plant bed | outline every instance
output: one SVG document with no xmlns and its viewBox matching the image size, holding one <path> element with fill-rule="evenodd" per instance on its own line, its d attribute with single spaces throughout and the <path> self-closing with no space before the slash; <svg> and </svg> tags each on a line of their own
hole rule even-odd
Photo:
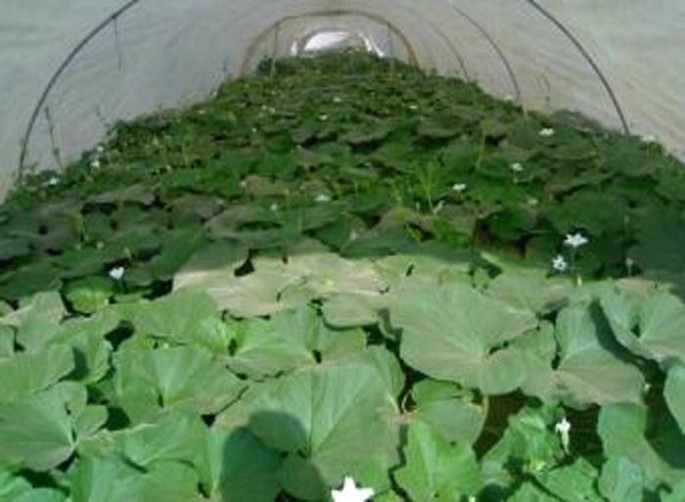
<svg viewBox="0 0 685 502">
<path fill-rule="evenodd" d="M 682 500 L 685 492 L 685 274 L 685 169 L 657 145 L 614 133 L 568 111 L 547 117 L 487 96 L 473 84 L 423 73 L 399 63 L 356 53 L 266 62 L 255 75 L 227 83 L 207 102 L 117 125 L 102 145 L 59 173 L 43 172 L 24 177 L 0 211 L 0 500 L 326 500 L 350 477 L 379 501 L 478 498 L 485 500 Z"/>
</svg>

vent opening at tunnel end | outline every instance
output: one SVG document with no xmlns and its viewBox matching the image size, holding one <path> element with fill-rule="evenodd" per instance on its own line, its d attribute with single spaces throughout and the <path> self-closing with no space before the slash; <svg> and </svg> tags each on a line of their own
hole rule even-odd
<svg viewBox="0 0 685 502">
<path fill-rule="evenodd" d="M 382 57 L 387 55 L 372 38 L 367 36 L 362 33 L 338 28 L 326 28 L 312 33 L 293 43 L 291 49 L 291 55 L 313 55 L 325 52 L 331 52 L 347 50 L 364 50 L 375 54 Z"/>
</svg>

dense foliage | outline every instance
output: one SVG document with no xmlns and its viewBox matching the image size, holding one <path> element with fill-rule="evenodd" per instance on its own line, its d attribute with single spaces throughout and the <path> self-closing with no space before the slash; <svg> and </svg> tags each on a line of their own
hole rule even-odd
<svg viewBox="0 0 685 502">
<path fill-rule="evenodd" d="M 685 306 L 681 298 L 685 281 L 685 169 L 655 144 L 609 132 L 572 113 L 541 116 L 483 94 L 476 86 L 358 53 L 264 63 L 256 75 L 226 84 L 211 101 L 118 125 L 105 143 L 59 174 L 44 172 L 26 177 L 0 210 L 0 403 L 0 501 L 50 501 L 327 500 L 347 475 L 375 491 L 375 500 L 599 500 L 685 500 Z"/>
</svg>

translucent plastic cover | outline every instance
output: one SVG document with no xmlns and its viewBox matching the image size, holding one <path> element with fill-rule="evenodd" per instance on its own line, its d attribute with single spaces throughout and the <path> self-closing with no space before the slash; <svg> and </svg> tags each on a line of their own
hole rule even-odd
<svg viewBox="0 0 685 502">
<path fill-rule="evenodd" d="M 58 169 L 98 142 L 113 123 L 163 108 L 176 107 L 207 97 L 224 80 L 250 71 L 264 57 L 278 57 L 322 46 L 327 32 L 329 43 L 358 46 L 432 70 L 476 81 L 491 94 L 519 101 L 525 108 L 551 111 L 564 108 L 579 111 L 603 124 L 635 134 L 653 136 L 678 155 L 685 158 L 685 4 L 682 0 L 600 2 L 593 0 L 562 2 L 555 0 L 396 0 L 390 1 L 326 0 L 161 0 L 34 2 L 3 0 L 0 12 L 0 197 L 24 169 Z"/>
</svg>

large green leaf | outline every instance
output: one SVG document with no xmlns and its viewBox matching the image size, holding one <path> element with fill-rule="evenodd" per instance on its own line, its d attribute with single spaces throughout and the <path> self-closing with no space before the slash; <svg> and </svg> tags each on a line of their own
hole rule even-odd
<svg viewBox="0 0 685 502">
<path fill-rule="evenodd" d="M 98 313 L 88 318 L 75 318 L 62 323 L 60 330 L 55 336 L 51 343 L 67 345 L 74 350 L 75 374 L 70 376 L 86 383 L 93 383 L 103 378 L 110 369 L 110 355 L 112 351 L 112 344 L 104 337 L 116 329 L 120 322 L 120 318 L 116 310 L 110 309 Z"/>
<path fill-rule="evenodd" d="M 197 476 L 192 467 L 176 462 L 158 462 L 145 471 L 136 468 L 116 457 L 86 457 L 80 459 L 70 474 L 70 485 L 74 502 L 116 502 L 124 500 L 131 502 L 146 502 L 152 500 L 161 500 L 177 502 L 185 502 L 197 497 Z"/>
<path fill-rule="evenodd" d="M 536 479 L 547 492 L 554 495 L 557 499 L 572 502 L 600 502 L 604 500 L 598 491 L 596 487 L 598 475 L 596 468 L 589 462 L 582 458 L 577 460 L 571 465 L 564 466 L 541 472 L 536 475 Z"/>
<path fill-rule="evenodd" d="M 200 467 L 208 491 L 214 498 L 239 502 L 272 502 L 281 489 L 278 475 L 282 462 L 282 453 L 268 448 L 257 438 L 246 429 L 238 429 L 228 433 L 212 429 L 207 437 L 207 455 Z"/>
<path fill-rule="evenodd" d="M 601 305 L 617 339 L 627 348 L 639 356 L 655 360 L 666 367 L 676 362 L 685 363 L 685 304 L 677 297 L 668 293 L 658 292 L 641 297 L 619 290 L 610 290 L 601 295 Z"/>
<path fill-rule="evenodd" d="M 298 333 L 282 329 L 277 323 L 260 319 L 254 319 L 234 324 L 236 349 L 229 361 L 229 365 L 236 373 L 245 374 L 252 378 L 256 378 L 273 375 L 315 362 L 314 354 L 306 346 L 304 337 L 306 332 Z"/>
<path fill-rule="evenodd" d="M 483 475 L 487 484 L 493 484 L 505 486 L 509 485 L 516 470 L 522 468 L 526 471 L 534 473 L 553 467 L 563 458 L 564 454 L 561 442 L 554 431 L 555 415 L 555 407 L 546 406 L 539 408 L 525 407 L 516 414 L 508 417 L 507 421 L 508 425 L 498 442 L 486 453 L 481 462 Z"/>
<path fill-rule="evenodd" d="M 197 291 L 180 291 L 151 302 L 140 302 L 132 304 L 122 305 L 120 310 L 123 317 L 131 322 L 138 334 L 158 338 L 168 338 L 180 342 L 187 342 L 191 340 L 193 331 L 200 322 L 208 318 L 216 317 L 218 313 L 216 306 L 212 298 L 205 293 Z"/>
<path fill-rule="evenodd" d="M 381 465 L 385 469 L 394 464 L 398 439 L 397 410 L 394 399 L 381 379 L 377 369 L 362 360 L 349 359 L 344 361 L 312 367 L 274 381 L 263 387 L 250 404 L 249 427 L 266 445 L 288 453 L 281 476 L 283 486 L 289 493 L 308 500 L 322 497 L 327 487 L 336 486 L 345 475 L 355 475 L 357 479 L 363 479 L 369 464 Z M 300 483 L 304 479 L 309 480 L 307 485 Z"/>
<path fill-rule="evenodd" d="M 613 340 L 603 324 L 594 307 L 583 304 L 574 304 L 564 309 L 558 314 L 554 340 L 549 327 L 532 332 L 514 343 L 526 368 L 527 375 L 521 389 L 527 394 L 551 402 L 560 400 L 571 406 L 583 406 L 593 403 L 602 405 L 612 403 L 630 402 L 641 403 L 644 380 L 638 368 L 623 361 L 620 356 L 621 348 Z M 557 351 L 557 342 L 559 353 L 558 363 L 554 369 L 553 364 Z"/>
<path fill-rule="evenodd" d="M 115 357 L 115 365 L 114 388 L 120 404 L 135 422 L 155 416 L 162 409 L 185 410 L 202 414 L 211 414 L 217 412 L 237 398 L 244 385 L 210 353 L 203 349 L 190 346 L 159 348 L 151 350 L 130 346 L 118 351 Z"/>
<path fill-rule="evenodd" d="M 0 465 L 15 467 L 23 467 L 38 471 L 45 471 L 57 466 L 69 458 L 75 446 L 72 428 L 72 422 L 61 393 L 53 391 L 46 391 L 21 398 L 11 403 L 0 406 Z"/>
<path fill-rule="evenodd" d="M 142 424 L 136 426 L 114 434 L 114 449 L 133 465 L 142 468 L 148 468 L 161 461 L 175 461 L 195 464 L 200 462 L 201 454 L 201 447 L 204 443 L 207 432 L 206 428 L 199 417 L 193 417 L 177 413 L 169 413 L 158 422 Z"/>
<path fill-rule="evenodd" d="M 416 418 L 429 424 L 449 441 L 458 441 L 473 444 L 479 437 L 483 428 L 485 420 L 485 410 L 473 402 L 473 397 L 470 392 L 465 391 L 455 384 L 428 379 L 424 379 L 413 386 L 411 394 L 416 406 L 412 413 Z"/>
<path fill-rule="evenodd" d="M 38 293 L 25 303 L 17 310 L 4 317 L 0 322 L 17 328 L 16 341 L 28 351 L 39 351 L 57 333 L 60 320 L 66 313 L 59 294 L 55 292 Z"/>
<path fill-rule="evenodd" d="M 89 277 L 69 284 L 65 289 L 65 295 L 75 310 L 82 313 L 89 314 L 105 308 L 109 303 L 109 299 L 115 294 L 115 287 L 113 283 L 110 279 L 103 277 Z"/>
<path fill-rule="evenodd" d="M 394 477 L 401 488 L 407 493 L 411 500 L 449 500 L 458 501 L 464 496 L 474 496 L 479 492 L 481 485 L 481 475 L 475 455 L 468 444 L 460 443 L 449 443 L 443 436 L 428 425 L 418 421 L 409 426 L 407 445 L 404 450 L 405 464 L 394 473 Z"/>
<path fill-rule="evenodd" d="M 685 437 L 669 417 L 659 417 L 650 428 L 655 430 L 648 430 L 649 409 L 645 406 L 633 404 L 616 404 L 602 407 L 600 411 L 597 431 L 603 442 L 605 456 L 610 459 L 614 457 L 625 457 L 643 469 L 645 474 L 645 484 L 648 489 L 653 489 L 661 483 L 672 485 L 685 478 L 685 467 L 682 463 L 682 453 L 685 449 Z"/>
<path fill-rule="evenodd" d="M 664 396 L 670 410 L 679 425 L 681 432 L 685 433 L 685 365 L 680 364 L 673 367 L 668 371 L 664 389 Z"/>
<path fill-rule="evenodd" d="M 390 317 L 393 325 L 402 329 L 401 352 L 402 358 L 414 368 L 434 378 L 453 381 L 465 386 L 478 388 L 489 394 L 506 393 L 515 389 L 522 383 L 525 369 L 520 363 L 518 354 L 508 348 L 492 351 L 504 343 L 514 339 L 536 326 L 537 322 L 532 313 L 522 312 L 502 302 L 486 297 L 467 285 L 457 284 L 439 286 L 429 281 L 417 279 L 413 281 L 407 281 L 393 293 L 390 303 Z"/>
<path fill-rule="evenodd" d="M 616 456 L 607 460 L 602 469 L 601 476 L 599 480 L 599 488 L 602 494 L 611 502 L 641 502 L 644 498 L 644 494 L 645 476 L 642 467 L 626 457 Z"/>
<path fill-rule="evenodd" d="M 630 252 L 631 258 L 644 270 L 660 270 L 679 271 L 685 269 L 685 258 L 681 251 L 685 245 L 685 225 L 682 217 L 675 208 L 657 207 L 651 207 L 642 214 L 638 220 L 637 236 L 639 243 Z"/>
<path fill-rule="evenodd" d="M 545 314 L 562 306 L 572 290 L 572 283 L 566 279 L 546 277 L 548 271 L 533 269 L 529 270 L 521 269 L 515 271 L 502 273 L 493 280 L 487 290 L 487 294 L 522 310 L 540 314 Z"/>
<path fill-rule="evenodd" d="M 75 362 L 71 349 L 62 345 L 56 345 L 35 353 L 18 353 L 9 358 L 0 359 L 0 405 L 8 403 L 18 398 L 47 388 L 51 386 L 74 369 Z"/>
</svg>

